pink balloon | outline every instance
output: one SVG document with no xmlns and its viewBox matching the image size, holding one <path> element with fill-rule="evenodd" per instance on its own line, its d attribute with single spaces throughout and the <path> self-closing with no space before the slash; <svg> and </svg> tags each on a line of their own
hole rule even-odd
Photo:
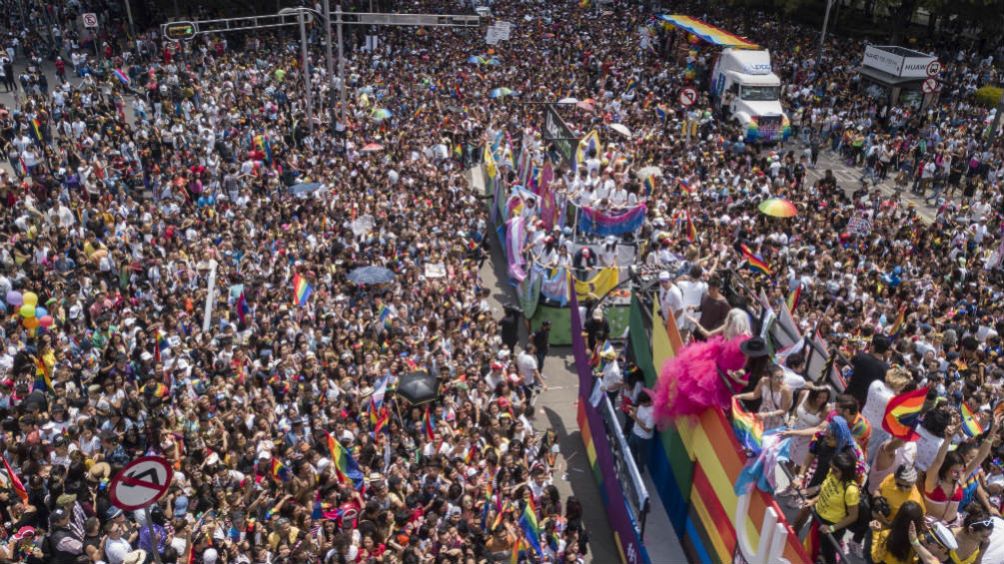
<svg viewBox="0 0 1004 564">
<path fill-rule="evenodd" d="M 38 319 L 38 322 L 41 327 L 48 328 L 54 324 L 54 320 L 52 316 L 47 315 Z"/>
</svg>

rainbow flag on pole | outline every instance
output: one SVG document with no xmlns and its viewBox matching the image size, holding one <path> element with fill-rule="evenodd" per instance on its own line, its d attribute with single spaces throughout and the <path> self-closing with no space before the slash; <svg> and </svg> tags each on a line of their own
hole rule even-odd
<svg viewBox="0 0 1004 564">
<path fill-rule="evenodd" d="M 689 242 L 694 242 L 697 237 L 697 231 L 689 211 L 685 211 L 686 219 L 686 237 Z"/>
<path fill-rule="evenodd" d="M 894 339 L 898 336 L 902 329 L 905 322 L 906 311 L 907 307 L 904 304 L 899 310 L 897 317 L 890 329 L 888 333 L 889 336 Z"/>
<path fill-rule="evenodd" d="M 336 440 L 328 433 L 326 433 L 326 438 L 331 458 L 335 466 L 337 476 L 340 482 L 345 482 L 351 480 L 355 489 L 358 490 L 363 486 L 364 477 L 356 462 L 348 451 Z"/>
<path fill-rule="evenodd" d="M 768 276 L 772 276 L 772 272 L 768 264 L 759 256 L 754 253 L 745 243 L 740 244 L 740 251 L 750 269 Z"/>
<path fill-rule="evenodd" d="M 427 405 L 423 418 L 423 428 L 425 436 L 430 441 L 434 440 L 435 436 L 435 426 L 431 412 L 430 408 Z"/>
<path fill-rule="evenodd" d="M 786 303 L 789 313 L 793 314 L 799 303 L 802 291 L 802 285 L 800 281 L 797 286 L 790 292 L 787 298 Z"/>
<path fill-rule="evenodd" d="M 960 407 L 962 422 L 962 431 L 970 438 L 981 435 L 984 431 L 984 429 L 969 406 L 964 401 Z"/>
<path fill-rule="evenodd" d="M 294 304 L 300 306 L 300 307 L 305 306 L 313 290 L 312 286 L 299 274 L 294 274 L 293 281 Z"/>
<path fill-rule="evenodd" d="M 122 84 L 124 86 L 129 86 L 131 82 L 129 76 L 120 69 L 116 68 L 112 70 L 114 74 Z"/>
<path fill-rule="evenodd" d="M 0 458 L 7 473 L 9 478 L 11 487 L 22 501 L 23 503 L 27 504 L 29 499 L 28 493 L 26 489 L 11 467 L 5 456 L 0 453 Z"/>
<path fill-rule="evenodd" d="M 882 428 L 894 437 L 907 441 L 914 441 L 920 436 L 916 431 L 916 427 L 919 423 L 928 390 L 928 388 L 924 387 L 911 392 L 904 393 L 894 397 L 888 403 L 882 423 Z"/>
<path fill-rule="evenodd" d="M 40 143 L 44 141 L 44 137 L 41 128 L 41 121 L 34 117 L 31 121 L 33 132 L 38 142 Z"/>
<path fill-rule="evenodd" d="M 277 482 L 286 482 L 290 480 L 289 470 L 278 458 L 274 457 L 271 460 L 271 466 L 270 471 L 273 479 Z"/>
</svg>

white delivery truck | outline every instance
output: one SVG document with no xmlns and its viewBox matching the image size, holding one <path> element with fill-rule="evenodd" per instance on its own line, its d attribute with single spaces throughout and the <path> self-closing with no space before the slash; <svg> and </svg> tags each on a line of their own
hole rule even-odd
<svg viewBox="0 0 1004 564">
<path fill-rule="evenodd" d="M 780 103 L 781 80 L 773 73 L 769 51 L 726 47 L 719 54 L 713 68 L 711 80 L 711 93 L 716 105 L 720 107 L 728 118 L 737 122 L 744 128 L 746 142 L 771 143 L 787 139 L 791 133 L 790 122 Z"/>
</svg>

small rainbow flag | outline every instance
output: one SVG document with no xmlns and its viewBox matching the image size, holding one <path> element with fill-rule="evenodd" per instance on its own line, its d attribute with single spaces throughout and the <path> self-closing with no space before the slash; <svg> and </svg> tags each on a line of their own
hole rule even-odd
<svg viewBox="0 0 1004 564">
<path fill-rule="evenodd" d="M 900 309 L 896 319 L 890 329 L 888 335 L 892 338 L 896 338 L 900 333 L 905 322 L 906 310 L 907 309 L 906 305 L 902 305 Z"/>
<path fill-rule="evenodd" d="M 789 294 L 787 298 L 786 303 L 789 313 L 793 313 L 797 307 L 799 303 L 802 291 L 802 284 L 798 282 L 798 284 Z"/>
<path fill-rule="evenodd" d="M 0 460 L 2 460 L 4 467 L 8 475 L 11 487 L 22 501 L 23 503 L 27 504 L 29 499 L 28 493 L 23 484 L 14 472 L 5 456 L 0 453 Z"/>
<path fill-rule="evenodd" d="M 655 187 L 655 175 L 650 175 L 643 180 L 643 186 L 645 193 L 646 197 L 650 197 L 654 193 Z"/>
<path fill-rule="evenodd" d="M 51 379 L 51 372 L 49 368 L 42 358 L 36 358 L 36 380 L 34 386 L 34 390 L 47 390 L 53 393 L 54 391 Z"/>
<path fill-rule="evenodd" d="M 689 211 L 685 211 L 686 219 L 686 237 L 689 242 L 694 242 L 697 237 L 697 231 Z"/>
<path fill-rule="evenodd" d="M 32 118 L 31 122 L 34 134 L 38 142 L 43 142 L 44 138 L 41 128 L 41 122 L 36 118 Z"/>
<path fill-rule="evenodd" d="M 925 387 L 896 396 L 889 401 L 882 422 L 882 428 L 894 437 L 907 441 L 916 440 L 919 436 L 915 429 L 919 423 L 928 390 L 929 388 Z"/>
<path fill-rule="evenodd" d="M 274 457 L 271 460 L 271 466 L 270 471 L 273 479 L 278 482 L 286 482 L 290 480 L 288 469 L 278 458 Z"/>
<path fill-rule="evenodd" d="M 432 417 L 430 408 L 427 405 L 423 418 L 423 428 L 425 436 L 430 441 L 434 440 L 435 436 L 435 424 Z"/>
<path fill-rule="evenodd" d="M 688 194 L 688 195 L 692 193 L 692 189 L 689 181 L 685 178 L 681 178 L 678 182 L 679 186 L 684 193 Z"/>
<path fill-rule="evenodd" d="M 512 550 L 510 558 L 510 564 L 518 564 L 520 560 L 520 555 L 521 551 L 525 549 L 525 544 L 522 538 L 518 538 L 514 544 Z"/>
<path fill-rule="evenodd" d="M 667 121 L 668 113 L 668 107 L 664 104 L 656 104 L 655 111 L 656 115 L 659 120 L 663 122 Z"/>
<path fill-rule="evenodd" d="M 737 398 L 732 397 L 732 425 L 738 441 L 743 448 L 757 455 L 762 449 L 764 429 L 762 420 L 756 418 L 742 406 L 742 404 Z"/>
<path fill-rule="evenodd" d="M 746 244 L 742 243 L 740 246 L 740 250 L 747 263 L 747 266 L 751 269 L 767 276 L 771 276 L 772 272 L 768 264 L 751 250 Z"/>
<path fill-rule="evenodd" d="M 983 427 L 975 416 L 970 407 L 964 401 L 960 407 L 962 422 L 962 431 L 970 438 L 981 435 L 984 431 Z"/>
<path fill-rule="evenodd" d="M 305 306 L 313 290 L 312 286 L 299 274 L 295 274 L 293 278 L 294 304 L 300 306 Z"/>
<path fill-rule="evenodd" d="M 543 554 L 542 547 L 540 543 L 540 534 L 541 530 L 536 513 L 532 497 L 529 497 L 518 522 L 529 544 L 536 550 L 538 554 Z"/>
</svg>

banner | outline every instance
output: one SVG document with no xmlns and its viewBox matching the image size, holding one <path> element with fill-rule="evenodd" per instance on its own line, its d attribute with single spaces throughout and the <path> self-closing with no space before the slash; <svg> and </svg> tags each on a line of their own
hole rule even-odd
<svg viewBox="0 0 1004 564">
<path fill-rule="evenodd" d="M 570 311 L 574 361 L 579 378 L 578 422 L 589 462 L 598 485 L 608 519 L 619 552 L 620 562 L 648 564 L 650 559 L 631 514 L 617 476 L 613 454 L 602 416 L 588 401 L 595 381 L 587 356 L 578 302 L 573 295 Z"/>
<path fill-rule="evenodd" d="M 522 251 L 525 241 L 525 223 L 523 217 L 516 215 L 506 223 L 506 247 L 508 266 L 508 273 L 510 278 L 518 283 L 523 281 L 526 277 L 526 273 L 524 269 L 525 261 L 522 255 Z"/>
<path fill-rule="evenodd" d="M 647 206 L 643 203 L 633 208 L 620 214 L 611 214 L 592 208 L 584 207 L 580 208 L 579 230 L 583 233 L 601 236 L 617 236 L 633 232 L 639 229 L 643 224 L 647 210 Z"/>
<path fill-rule="evenodd" d="M 526 319 L 532 319 L 536 311 L 541 293 L 541 287 L 543 280 L 542 272 L 540 268 L 531 268 L 527 276 L 520 284 L 517 292 L 520 306 Z"/>
<path fill-rule="evenodd" d="M 563 307 L 568 303 L 569 296 L 568 273 L 565 268 L 558 268 L 549 273 L 544 267 L 535 264 L 532 268 L 538 271 L 542 280 L 540 290 L 540 294 L 545 298 L 552 302 L 556 303 Z"/>
<path fill-rule="evenodd" d="M 540 215 L 541 219 L 544 223 L 544 228 L 548 231 L 552 230 L 556 223 L 556 216 L 557 210 L 554 192 L 551 190 L 550 185 L 554 178 L 554 172 L 553 167 L 550 161 L 546 161 L 540 173 L 540 177 L 538 190 L 538 194 L 540 201 Z"/>
<path fill-rule="evenodd" d="M 619 268 L 615 267 L 608 267 L 602 269 L 594 276 L 591 279 L 584 281 L 575 280 L 574 285 L 578 300 L 584 301 L 591 298 L 596 299 L 605 295 L 616 287 L 619 282 Z"/>
</svg>

